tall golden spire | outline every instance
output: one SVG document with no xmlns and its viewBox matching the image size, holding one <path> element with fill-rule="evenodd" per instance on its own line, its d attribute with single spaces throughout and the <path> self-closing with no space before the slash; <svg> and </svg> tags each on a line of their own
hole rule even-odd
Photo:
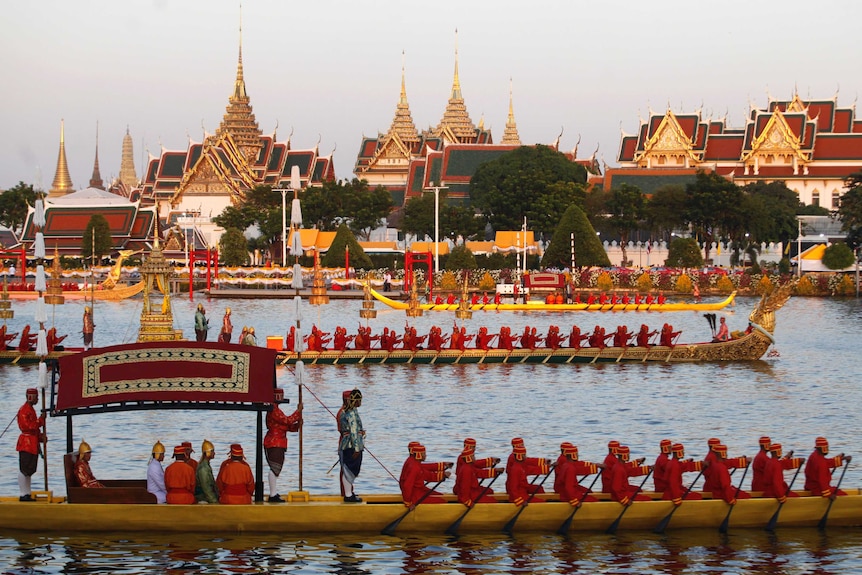
<svg viewBox="0 0 862 575">
<path fill-rule="evenodd" d="M 100 174 L 98 151 L 98 138 L 99 134 L 98 129 L 98 122 L 97 120 L 96 131 L 96 146 L 93 172 L 89 183 L 89 187 L 103 190 L 105 189 L 103 181 Z"/>
<path fill-rule="evenodd" d="M 396 108 L 395 116 L 389 130 L 388 135 L 397 134 L 403 143 L 408 145 L 419 141 L 419 136 L 410 111 L 406 91 L 404 56 L 404 52 L 402 52 L 402 68 L 401 89 L 399 101 Z"/>
<path fill-rule="evenodd" d="M 68 168 L 65 151 L 64 134 L 64 122 L 61 118 L 61 124 L 60 145 L 56 170 L 55 175 L 49 195 L 54 197 L 63 196 L 74 191 Z"/>
<path fill-rule="evenodd" d="M 452 91 L 446 109 L 440 123 L 433 132 L 435 136 L 453 137 L 457 143 L 471 143 L 476 141 L 476 128 L 469 116 L 462 95 L 459 75 L 458 64 L 457 29 L 456 30 L 455 67 Z"/>
<path fill-rule="evenodd" d="M 521 143 L 517 129 L 514 114 L 513 107 L 512 84 L 512 80 L 510 77 L 509 102 L 509 111 L 504 133 L 500 144 L 507 145 L 521 145 Z"/>
<path fill-rule="evenodd" d="M 242 56 L 242 35 L 241 12 L 240 14 L 239 39 L 239 52 L 236 78 L 233 93 L 230 98 L 222 121 L 216 132 L 217 138 L 225 134 L 229 134 L 247 159 L 254 160 L 262 146 L 260 138 L 262 134 L 254 115 L 246 89 L 244 80 Z"/>
<path fill-rule="evenodd" d="M 127 130 L 123 139 L 122 148 L 121 165 L 119 179 L 128 191 L 138 185 L 138 181 L 135 170 L 134 162 L 133 141 L 130 135 L 128 125 Z"/>
</svg>

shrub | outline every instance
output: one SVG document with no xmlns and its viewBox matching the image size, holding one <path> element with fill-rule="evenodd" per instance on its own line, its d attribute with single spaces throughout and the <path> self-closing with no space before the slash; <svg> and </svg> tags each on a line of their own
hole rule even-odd
<svg viewBox="0 0 862 575">
<path fill-rule="evenodd" d="M 815 292 L 815 288 L 807 274 L 798 281 L 795 287 L 795 291 L 796 295 L 805 296 L 812 296 Z"/>
<path fill-rule="evenodd" d="M 666 265 L 670 267 L 689 267 L 698 268 L 703 265 L 703 259 L 699 244 L 694 238 L 676 238 L 670 243 Z"/>
<path fill-rule="evenodd" d="M 677 279 L 675 285 L 675 291 L 682 293 L 691 293 L 693 290 L 693 285 L 691 280 L 688 275 L 682 273 Z"/>
<path fill-rule="evenodd" d="M 732 292 L 734 288 L 732 281 L 726 275 L 722 275 L 718 280 L 716 286 L 719 292 L 724 294 L 728 294 Z"/>
<path fill-rule="evenodd" d="M 843 274 L 840 280 L 837 284 L 835 290 L 836 295 L 847 296 L 854 296 L 856 292 L 856 288 L 854 279 L 848 274 Z"/>
<path fill-rule="evenodd" d="M 851 266 L 855 261 L 855 257 L 852 249 L 845 242 L 837 242 L 827 247 L 823 253 L 822 260 L 823 265 L 832 270 L 840 270 Z"/>
<path fill-rule="evenodd" d="M 643 272 L 638 278 L 636 283 L 637 285 L 637 290 L 642 293 L 647 293 L 651 291 L 653 286 L 652 284 L 652 280 L 648 272 Z"/>
<path fill-rule="evenodd" d="M 771 280 L 767 275 L 763 275 L 760 279 L 755 288 L 755 292 L 759 295 L 766 294 L 770 294 L 774 290 L 774 286 Z"/>
<path fill-rule="evenodd" d="M 493 291 L 496 287 L 496 283 L 492 275 L 487 271 L 482 275 L 482 276 L 478 283 L 478 286 L 481 291 Z"/>
<path fill-rule="evenodd" d="M 603 270 L 597 279 L 596 286 L 598 290 L 603 291 L 609 291 L 614 288 L 614 284 L 612 279 L 609 273 Z"/>
<path fill-rule="evenodd" d="M 455 275 L 451 270 L 446 270 L 442 275 L 440 283 L 440 289 L 447 291 L 454 291 L 459 289 L 458 281 Z"/>
<path fill-rule="evenodd" d="M 459 244 L 454 247 L 448 257 L 446 263 L 446 270 L 471 270 L 477 268 L 477 262 L 472 252 L 463 244 Z"/>
</svg>

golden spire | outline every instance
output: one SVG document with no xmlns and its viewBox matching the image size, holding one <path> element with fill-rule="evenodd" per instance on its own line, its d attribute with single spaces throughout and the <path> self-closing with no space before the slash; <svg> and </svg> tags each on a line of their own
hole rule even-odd
<svg viewBox="0 0 862 575">
<path fill-rule="evenodd" d="M 89 183 L 89 187 L 103 190 L 105 189 L 103 181 L 100 174 L 98 151 L 98 139 L 99 135 L 98 126 L 98 122 L 97 120 L 96 129 L 96 146 L 93 172 Z"/>
<path fill-rule="evenodd" d="M 406 91 L 404 56 L 404 52 L 402 50 L 402 68 L 401 89 L 399 101 L 396 108 L 395 116 L 388 132 L 386 136 L 391 136 L 396 133 L 403 143 L 409 146 L 411 143 L 418 142 L 420 139 L 410 111 Z"/>
<path fill-rule="evenodd" d="M 237 146 L 242 152 L 246 159 L 254 160 L 262 146 L 260 138 L 262 134 L 254 115 L 246 89 L 244 79 L 242 57 L 242 36 L 241 13 L 240 14 L 239 39 L 239 53 L 236 79 L 233 93 L 226 108 L 226 112 L 221 123 L 216 132 L 216 138 L 220 137 L 225 134 L 230 134 Z"/>
<path fill-rule="evenodd" d="M 74 191 L 67 164 L 64 140 L 64 122 L 61 118 L 61 125 L 60 144 L 56 172 L 49 195 L 56 197 L 65 195 Z"/>
<path fill-rule="evenodd" d="M 505 145 L 521 145 L 519 136 L 516 125 L 513 108 L 512 80 L 510 77 L 509 102 L 509 106 L 508 117 L 501 143 Z"/>
<path fill-rule="evenodd" d="M 138 185 L 138 181 L 135 170 L 134 162 L 133 141 L 130 135 L 128 125 L 127 130 L 123 140 L 120 172 L 119 179 L 122 184 L 129 190 Z"/>
<path fill-rule="evenodd" d="M 448 134 L 450 138 L 454 137 L 456 143 L 474 143 L 476 139 L 476 128 L 469 116 L 462 96 L 458 68 L 457 29 L 456 28 L 455 70 L 451 95 L 442 119 L 433 132 L 434 135 L 439 137 Z"/>
</svg>

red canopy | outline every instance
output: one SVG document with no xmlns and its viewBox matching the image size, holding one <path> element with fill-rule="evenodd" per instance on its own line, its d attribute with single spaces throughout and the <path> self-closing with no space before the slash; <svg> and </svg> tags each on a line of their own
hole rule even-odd
<svg viewBox="0 0 862 575">
<path fill-rule="evenodd" d="M 276 351 L 261 347 L 215 343 L 178 342 L 139 343 L 95 349 L 62 358 L 59 362 L 60 375 L 54 414 L 128 402 L 149 402 L 191 404 L 219 402 L 227 405 L 272 403 L 274 399 Z"/>
</svg>

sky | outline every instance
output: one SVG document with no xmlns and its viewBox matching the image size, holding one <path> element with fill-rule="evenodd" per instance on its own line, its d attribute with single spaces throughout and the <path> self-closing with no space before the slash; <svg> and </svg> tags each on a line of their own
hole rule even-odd
<svg viewBox="0 0 862 575">
<path fill-rule="evenodd" d="M 810 2 L 690 1 L 474 0 L 422 2 L 386 0 L 293 2 L 288 0 L 246 0 L 241 6 L 237 0 L 43 0 L 8 3 L 0 27 L 0 94 L 0 190 L 23 181 L 49 190 L 56 170 L 61 120 L 65 121 L 65 149 L 74 188 L 86 188 L 93 170 L 98 122 L 98 151 L 102 178 L 107 181 L 119 175 L 123 136 L 128 128 L 134 142 L 136 171 L 140 178 L 147 153 L 157 155 L 161 149 L 180 150 L 214 132 L 222 119 L 236 74 L 241 12 L 243 68 L 248 93 L 261 130 L 283 141 L 290 135 L 293 149 L 319 148 L 321 155 L 333 154 L 337 177 L 350 179 L 362 137 L 389 130 L 398 101 L 403 63 L 410 109 L 418 130 L 439 124 L 452 88 L 456 45 L 463 98 L 475 125 L 482 119 L 496 141 L 501 140 L 508 112 L 510 81 L 518 130 L 523 144 L 560 142 L 560 150 L 572 150 L 580 140 L 578 155 L 616 165 L 621 132 L 634 133 L 651 111 L 701 112 L 707 118 L 726 117 L 731 127 L 742 127 L 750 105 L 765 107 L 769 97 L 787 99 L 796 91 L 805 99 L 837 98 L 840 106 L 854 105 L 862 89 L 862 46 L 856 34 L 862 3 L 855 0 Z"/>
</svg>

